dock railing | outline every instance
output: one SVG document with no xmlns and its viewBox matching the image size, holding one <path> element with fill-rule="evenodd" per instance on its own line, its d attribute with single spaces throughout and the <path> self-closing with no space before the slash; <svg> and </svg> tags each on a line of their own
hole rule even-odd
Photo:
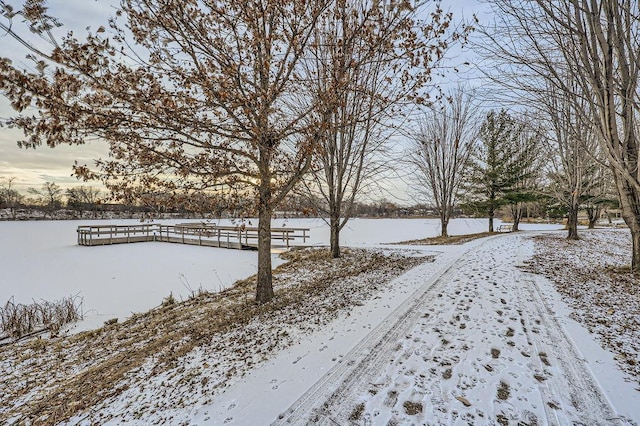
<svg viewBox="0 0 640 426">
<path fill-rule="evenodd" d="M 87 246 L 100 245 L 150 241 L 154 241 L 154 231 L 157 225 L 153 224 L 141 224 L 139 225 L 108 225 L 86 226 L 79 226 L 77 230 L 78 244 Z"/>
<path fill-rule="evenodd" d="M 258 228 L 254 227 L 234 226 L 218 226 L 206 223 L 185 223 L 173 225 L 147 224 L 137 225 L 113 225 L 79 226 L 77 231 L 78 235 L 78 244 L 88 246 L 153 241 L 169 242 L 204 246 L 243 249 L 256 248 L 258 244 Z M 308 237 L 309 228 L 271 228 L 271 241 L 282 241 L 280 245 L 290 249 L 292 241 L 301 241 L 305 243 Z"/>
</svg>

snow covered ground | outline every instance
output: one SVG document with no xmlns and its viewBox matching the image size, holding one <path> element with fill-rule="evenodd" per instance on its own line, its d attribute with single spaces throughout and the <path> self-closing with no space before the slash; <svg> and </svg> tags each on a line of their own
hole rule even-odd
<svg viewBox="0 0 640 426">
<path fill-rule="evenodd" d="M 448 253 L 433 264 L 425 264 L 396 279 L 402 288 L 415 291 L 400 301 L 387 293 L 352 311 L 349 319 L 317 333 L 304 344 L 288 349 L 227 391 L 210 406 L 203 409 L 212 424 L 258 424 L 263 419 L 277 419 L 276 424 L 464 424 L 567 424 L 637 424 L 640 420 L 640 391 L 637 377 L 624 376 L 614 360 L 614 354 L 599 347 L 584 328 L 569 318 L 570 312 L 550 282 L 541 277 L 523 273 L 519 266 L 533 254 L 533 241 L 524 235 L 511 235 L 471 242 L 460 248 L 441 248 Z M 371 320 L 372 311 L 379 320 Z"/>
<path fill-rule="evenodd" d="M 7 407 L 9 400 L 34 405 L 57 401 L 79 406 L 69 424 L 272 424 L 520 424 L 524 425 L 605 424 L 640 424 L 640 385 L 634 369 L 621 369 L 620 352 L 605 344 L 604 327 L 594 329 L 599 338 L 586 331 L 611 312 L 593 311 L 564 290 L 559 293 L 553 280 L 559 276 L 570 287 L 572 274 L 593 259 L 611 259 L 619 267 L 628 242 L 627 231 L 594 231 L 585 240 L 591 245 L 566 247 L 551 246 L 551 252 L 539 251 L 546 238 L 534 232 L 499 235 L 455 246 L 387 246 L 382 243 L 418 239 L 437 234 L 437 226 L 427 220 L 378 221 L 354 220 L 342 241 L 367 251 L 353 251 L 343 263 L 317 260 L 318 270 L 285 268 L 278 279 L 288 287 L 282 297 L 309 280 L 309 290 L 324 282 L 328 286 L 285 309 L 258 313 L 254 322 L 206 337 L 195 332 L 163 347 L 141 364 L 132 364 L 127 356 L 146 341 L 130 342 L 133 328 L 149 329 L 144 317 L 94 335 L 94 348 L 73 348 L 85 335 L 45 345 L 25 344 L 0 353 L 0 374 L 7 379 L 1 384 L 0 421 L 20 418 L 21 407 Z M 109 270 L 117 250 L 131 250 L 117 260 L 125 264 L 148 263 L 152 255 L 164 273 L 154 279 L 169 281 L 174 273 L 166 264 L 179 263 L 184 270 L 198 270 L 198 266 L 180 263 L 187 253 L 221 251 L 216 249 L 155 243 L 109 246 L 91 272 Z M 101 402 L 82 408 L 81 394 L 92 391 L 86 382 L 107 363 L 112 370 L 118 361 L 125 370 L 115 387 L 98 391 Z M 73 247 L 74 236 L 48 254 L 66 250 L 85 262 L 104 247 Z M 623 338 L 624 362 L 639 363 L 638 351 L 639 337 L 636 328 Z M 180 313 L 200 304 L 194 300 L 156 311 L 180 323 Z M 484 231 L 485 221 L 465 220 L 455 225 L 453 234 Z M 639 318 L 638 303 L 616 304 L 616 315 Z M 537 276 L 527 271 L 537 259 L 557 266 Z M 312 244 L 322 244 L 326 229 L 318 222 L 306 221 L 317 233 Z M 34 371 L 43 366 L 55 366 L 56 377 L 45 379 Z M 128 274 L 149 286 L 146 269 L 130 269 Z M 157 305 L 173 289 L 162 288 L 151 306 Z M 221 267 L 208 263 L 203 272 L 223 274 Z M 99 345 L 109 340 L 123 343 L 117 349 Z M 12 259 L 38 252 L 37 245 Z M 48 274 L 53 284 L 65 281 L 54 274 Z M 580 281 L 583 290 L 600 284 Z M 10 282 L 24 282 L 14 271 Z M 197 346 L 184 343 L 197 335 Z M 195 263 L 210 261 L 206 254 Z M 48 265 L 71 259 L 70 255 Z M 17 291 L 18 286 L 2 286 Z M 192 315 L 194 325 L 200 318 Z"/>
<path fill-rule="evenodd" d="M 236 281 L 257 273 L 257 253 L 251 252 L 160 243 L 143 243 L 108 246 L 86 247 L 77 245 L 76 229 L 80 225 L 103 224 L 140 224 L 139 220 L 99 221 L 84 220 L 80 221 L 0 221 L 0 262 L 2 269 L 0 292 L 0 305 L 11 299 L 16 303 L 26 304 L 41 300 L 54 301 L 71 296 L 79 296 L 86 319 L 72 328 L 74 332 L 95 328 L 113 318 L 125 319 L 133 313 L 144 312 L 159 304 L 171 294 L 182 301 L 201 288 L 208 291 L 218 291 L 228 287 Z M 377 244 L 435 236 L 439 231 L 439 221 L 426 219 L 352 219 L 342 233 L 342 243 L 347 246 L 365 247 Z M 272 226 L 310 228 L 310 238 L 306 245 L 327 245 L 329 240 L 329 229 L 321 219 L 275 219 Z M 449 227 L 452 234 L 464 234 L 484 231 L 488 221 L 477 219 L 454 219 Z M 221 225 L 231 225 L 231 220 L 212 221 Z M 273 259 L 274 266 L 283 263 L 275 253 Z M 161 221 L 157 223 L 172 224 L 184 221 Z"/>
</svg>

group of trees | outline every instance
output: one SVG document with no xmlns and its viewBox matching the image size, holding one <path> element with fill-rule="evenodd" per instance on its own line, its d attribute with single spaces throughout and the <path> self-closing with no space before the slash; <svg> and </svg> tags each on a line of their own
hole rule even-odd
<svg viewBox="0 0 640 426">
<path fill-rule="evenodd" d="M 309 2 L 304 0 L 178 1 L 123 0 L 115 18 L 79 39 L 72 32 L 57 38 L 59 22 L 49 14 L 43 0 L 31 0 L 17 7 L 0 0 L 1 29 L 20 41 L 34 65 L 24 70 L 7 58 L 0 59 L 0 88 L 19 114 L 6 122 L 7 126 L 20 128 L 26 136 L 19 146 L 82 144 L 91 137 L 109 144 L 109 157 L 98 161 L 95 168 L 77 163 L 75 173 L 84 179 L 99 178 L 118 199 L 126 201 L 163 194 L 177 204 L 204 192 L 218 193 L 227 203 L 253 196 L 259 220 L 259 243 L 256 301 L 263 303 L 274 297 L 271 279 L 270 224 L 273 211 L 301 181 L 326 200 L 331 218 L 333 255 L 339 256 L 339 232 L 359 190 L 366 184 L 367 172 L 361 165 L 370 164 L 372 152 L 384 141 L 390 118 L 403 114 L 406 104 L 425 104 L 432 73 L 450 44 L 466 34 L 452 29 L 451 17 L 436 4 L 430 11 L 407 2 L 324 0 Z M 20 35 L 18 20 L 40 37 L 38 44 Z M 38 114 L 26 114 L 34 108 Z"/>
<path fill-rule="evenodd" d="M 513 116 L 503 110 L 481 114 L 463 88 L 432 104 L 432 76 L 451 44 L 464 40 L 471 27 L 452 28 L 452 16 L 435 4 L 431 10 L 406 2 L 323 0 L 311 2 L 301 0 L 181 1 L 122 0 L 115 17 L 80 39 L 71 32 L 58 37 L 60 23 L 48 13 L 44 0 L 29 0 L 19 7 L 0 0 L 0 28 L 27 48 L 32 67 L 21 68 L 9 58 L 0 58 L 0 88 L 18 114 L 4 123 L 25 132 L 20 147 L 83 143 L 92 137 L 109 145 L 109 156 L 92 166 L 76 164 L 73 171 L 82 179 L 100 179 L 117 200 L 200 207 L 208 210 L 246 208 L 258 214 L 259 242 L 256 300 L 262 304 L 273 297 L 269 231 L 274 212 L 297 194 L 330 219 L 332 256 L 340 257 L 339 234 L 357 206 L 357 197 L 389 167 L 387 152 L 391 136 L 416 109 L 428 108 L 412 138 L 415 146 L 408 158 L 441 219 L 443 236 L 456 204 L 485 211 L 491 232 L 496 209 L 509 205 L 516 227 L 525 204 L 543 195 L 552 195 L 567 207 L 570 238 L 577 238 L 577 208 L 588 205 L 592 214 L 611 188 L 611 175 L 634 240 L 633 270 L 640 271 L 640 177 L 637 137 L 638 89 L 637 2 L 571 0 L 545 1 L 494 0 L 497 16 L 494 26 L 484 26 L 485 43 L 480 48 L 497 62 L 498 79 L 506 88 L 527 96 L 528 110 Z M 68 198 L 81 205 L 97 194 L 70 193 Z M 20 22 L 39 37 L 38 43 L 20 35 Z M 34 194 L 55 204 L 55 187 Z"/>
<path fill-rule="evenodd" d="M 473 103 L 473 97 L 459 87 L 444 105 L 425 116 L 423 125 L 414 138 L 410 158 L 418 176 L 419 188 L 433 201 L 442 225 L 441 236 L 447 236 L 447 226 L 454 207 L 461 204 L 467 212 L 475 212 L 488 218 L 488 232 L 494 232 L 494 218 L 498 210 L 508 206 L 513 220 L 513 229 L 517 231 L 525 204 L 553 197 L 566 207 L 571 238 L 576 237 L 577 216 L 580 203 L 587 201 L 582 198 L 567 200 L 564 196 L 567 191 L 567 184 L 560 179 L 561 175 L 556 168 L 549 166 L 556 164 L 553 148 L 549 146 L 551 135 L 547 135 L 544 128 L 532 126 L 531 122 L 540 123 L 524 115 L 516 119 L 505 110 L 490 111 L 483 117 Z M 568 193 L 576 194 L 572 187 Z"/>
<path fill-rule="evenodd" d="M 39 187 L 33 187 L 27 188 L 26 195 L 18 191 L 14 185 L 15 178 L 5 178 L 0 180 L 0 208 L 9 209 L 12 218 L 15 219 L 17 210 L 28 208 L 37 208 L 43 211 L 45 215 L 50 214 L 64 207 L 77 211 L 82 215 L 82 211 L 97 211 L 104 202 L 104 197 L 100 190 L 94 187 L 82 185 L 64 190 L 56 183 L 47 181 Z"/>
<path fill-rule="evenodd" d="M 467 135 L 478 135 L 477 145 L 469 150 L 467 142 L 450 134 L 446 143 L 452 151 L 446 151 L 438 137 L 420 132 L 414 137 L 414 155 L 418 156 L 420 175 L 426 179 L 426 192 L 434 199 L 445 196 L 450 187 L 463 188 L 464 203 L 478 206 L 491 220 L 496 207 L 506 204 L 511 206 L 515 227 L 519 220 L 519 205 L 536 198 L 553 197 L 567 210 L 568 238 L 577 239 L 578 210 L 584 207 L 589 217 L 589 225 L 593 226 L 602 205 L 619 205 L 633 238 L 632 270 L 640 271 L 640 163 L 637 138 L 639 109 L 638 72 L 640 68 L 640 24 L 637 1 L 621 2 L 614 0 L 591 2 L 586 0 L 530 1 L 492 0 L 495 20 L 481 27 L 482 39 L 473 47 L 484 56 L 486 77 L 494 83 L 485 99 L 508 104 L 525 117 L 514 121 L 504 113 L 489 112 L 481 125 L 478 120 L 471 120 L 465 131 Z M 452 96 L 452 102 L 433 114 L 432 122 L 448 120 L 452 124 L 457 96 Z M 467 169 L 432 180 L 437 170 L 453 170 L 452 161 Z M 441 213 L 444 228 L 447 214 Z M 445 205 L 438 209 L 450 209 L 453 204 Z M 455 200 L 455 194 L 445 199 Z"/>
<path fill-rule="evenodd" d="M 631 269 L 640 273 L 640 181 L 638 123 L 640 109 L 638 81 L 640 66 L 640 21 L 638 17 L 639 4 L 637 0 L 624 1 L 614 0 L 591 1 L 585 0 L 540 0 L 528 1 L 492 0 L 496 14 L 494 23 L 483 28 L 483 44 L 478 47 L 495 66 L 486 68 L 500 85 L 509 101 L 524 101 L 544 119 L 553 149 L 556 172 L 554 181 L 558 186 L 557 192 L 572 206 L 577 206 L 586 195 L 599 199 L 599 193 L 608 191 L 607 179 L 598 178 L 610 174 L 624 219 L 631 232 L 633 244 Z"/>
<path fill-rule="evenodd" d="M 583 208 L 588 214 L 590 229 L 594 226 L 602 207 L 617 207 L 612 175 L 598 158 L 597 144 L 591 134 L 578 134 L 571 108 L 561 109 L 559 97 L 544 100 L 555 103 L 550 115 L 523 113 L 515 117 L 505 110 L 488 112 L 485 116 L 479 114 L 470 93 L 458 88 L 442 106 L 427 113 L 419 130 L 414 134 L 412 148 L 409 157 L 418 177 L 418 191 L 423 191 L 433 203 L 442 225 L 441 236 L 447 236 L 447 226 L 454 207 L 458 205 L 468 212 L 474 212 L 489 218 L 488 231 L 494 232 L 493 220 L 497 210 L 509 206 L 513 229 L 517 230 L 526 204 L 536 203 L 551 204 L 548 200 L 554 200 L 566 212 L 568 235 L 570 239 L 577 239 L 578 211 Z"/>
</svg>

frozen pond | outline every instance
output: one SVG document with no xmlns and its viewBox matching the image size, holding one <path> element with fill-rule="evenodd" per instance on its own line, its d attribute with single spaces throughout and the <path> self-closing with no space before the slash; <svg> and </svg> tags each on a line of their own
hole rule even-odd
<svg viewBox="0 0 640 426">
<path fill-rule="evenodd" d="M 257 271 L 257 253 L 253 252 L 153 242 L 90 247 L 77 246 L 76 230 L 79 225 L 104 224 L 141 224 L 138 220 L 83 221 L 44 221 L 0 222 L 0 263 L 3 272 L 0 284 L 0 304 L 12 298 L 17 303 L 29 303 L 33 300 L 55 301 L 75 294 L 82 299 L 86 318 L 79 327 L 83 329 L 99 326 L 106 320 L 117 317 L 122 319 L 134 313 L 145 311 L 162 303 L 163 299 L 171 294 L 179 300 L 200 288 L 210 291 L 217 291 L 227 287 L 237 280 L 248 277 Z M 431 219 L 352 219 L 341 232 L 341 245 L 346 246 L 370 246 L 439 235 L 439 221 Z M 329 228 L 321 219 L 274 219 L 273 227 L 297 227 L 310 228 L 308 245 L 327 245 L 329 240 Z M 451 235 L 486 231 L 487 219 L 454 219 L 448 229 Z M 525 225 L 522 229 L 558 229 L 557 225 Z M 221 225 L 232 225 L 230 220 L 211 221 Z M 157 221 L 163 224 L 174 224 L 182 221 Z M 274 254 L 274 266 L 282 261 Z M 251 225 L 258 225 L 254 219 Z"/>
</svg>

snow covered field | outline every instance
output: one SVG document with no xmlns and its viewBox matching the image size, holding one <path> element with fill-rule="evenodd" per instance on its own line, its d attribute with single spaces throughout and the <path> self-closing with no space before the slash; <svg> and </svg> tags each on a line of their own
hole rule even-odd
<svg viewBox="0 0 640 426">
<path fill-rule="evenodd" d="M 62 413 L 72 405 L 78 413 L 67 424 L 310 424 L 407 424 L 636 425 L 640 423 L 640 380 L 634 366 L 639 363 L 640 335 L 632 328 L 640 322 L 636 284 L 611 272 L 625 262 L 629 239 L 627 230 L 595 230 L 578 243 L 564 243 L 563 234 L 517 233 L 500 235 L 454 246 L 390 246 L 383 243 L 423 238 L 437 234 L 437 226 L 426 220 L 357 220 L 351 224 L 342 241 L 367 251 L 352 250 L 342 263 L 320 260 L 299 267 L 286 269 L 276 278 L 283 297 L 309 282 L 304 299 L 280 309 L 260 311 L 244 325 L 208 335 L 197 325 L 207 317 L 207 298 L 157 310 L 151 316 L 136 316 L 129 323 L 76 339 L 58 339 L 50 345 L 26 343 L 0 352 L 0 374 L 6 378 L 0 386 L 0 420 L 17 420 L 38 405 L 50 415 L 43 423 L 56 423 L 47 407 L 58 403 Z M 110 272 L 117 250 L 130 250 L 118 258 L 154 299 L 146 298 L 155 307 L 170 292 L 185 298 L 189 293 L 178 275 L 186 270 L 225 275 L 225 262 L 201 264 L 211 261 L 209 253 L 254 254 L 235 251 L 157 243 L 145 243 L 107 247 L 74 247 L 75 236 L 47 249 L 50 256 L 65 250 L 68 254 L 47 266 L 77 258 L 86 262 L 98 252 L 104 253 L 86 273 Z M 170 327 L 167 318 L 195 329 L 174 340 L 162 340 L 171 330 L 136 341 L 136 330 L 148 330 L 151 320 L 160 331 Z M 312 227 L 313 244 L 325 243 L 328 234 L 320 221 L 288 221 L 286 225 Z M 153 276 L 155 280 L 174 283 L 154 292 L 159 284 L 146 282 L 148 270 L 131 266 L 149 259 L 164 272 Z M 485 221 L 463 220 L 451 227 L 454 234 L 484 231 Z M 34 252 L 45 259 L 44 242 L 18 255 L 4 249 L 13 262 Z M 52 283 L 67 282 L 58 276 L 73 266 L 68 264 L 48 275 Z M 120 378 L 104 389 L 93 389 L 112 373 Z M 231 265 L 249 275 L 251 258 Z M 206 253 L 191 265 L 182 258 L 200 251 Z M 85 394 L 94 394 L 100 399 L 86 407 Z M 623 335 L 618 341 L 607 334 L 607 327 Z M 153 355 L 136 360 L 148 345 Z M 111 304 L 128 302 L 116 293 Z M 13 270 L 12 282 L 26 281 Z M 119 291 L 129 296 L 126 284 Z"/>
<path fill-rule="evenodd" d="M 257 272 L 257 253 L 251 252 L 160 243 L 144 243 L 91 247 L 78 246 L 76 242 L 76 230 L 79 225 L 104 224 L 140 224 L 139 220 L 101 221 L 78 221 L 52 221 L 0 222 L 0 262 L 2 269 L 0 300 L 2 304 L 12 298 L 17 303 L 27 304 L 35 300 L 54 301 L 77 295 L 82 301 L 86 320 L 74 326 L 75 331 L 91 329 L 102 325 L 104 321 L 114 318 L 124 319 L 134 313 L 140 313 L 158 305 L 171 294 L 178 300 L 186 299 L 192 292 L 200 289 L 218 291 Z M 347 246 L 365 246 L 435 236 L 439 231 L 439 221 L 424 219 L 353 219 L 342 232 L 342 243 Z M 320 219 L 278 219 L 273 221 L 273 226 L 303 227 L 310 228 L 310 237 L 306 245 L 327 245 L 329 240 L 328 226 Z M 453 235 L 481 232 L 485 230 L 487 220 L 471 219 L 454 219 L 449 227 Z M 273 259 L 274 266 L 283 263 L 275 253 Z M 230 226 L 230 220 L 220 220 L 213 223 Z M 165 224 L 173 224 L 177 221 L 160 221 Z"/>
</svg>

